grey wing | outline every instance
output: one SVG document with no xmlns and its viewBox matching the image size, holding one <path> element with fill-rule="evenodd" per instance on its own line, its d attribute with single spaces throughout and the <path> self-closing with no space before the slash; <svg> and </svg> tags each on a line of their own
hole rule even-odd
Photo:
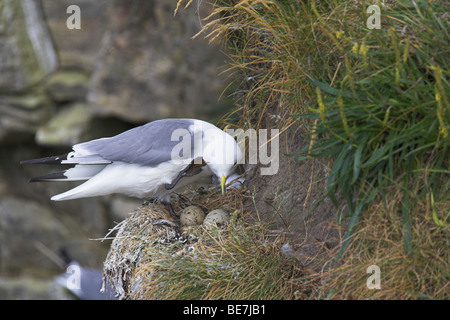
<svg viewBox="0 0 450 320">
<path fill-rule="evenodd" d="M 189 138 L 190 146 L 190 154 L 193 154 L 194 133 L 189 131 L 189 127 L 193 124 L 193 120 L 189 119 L 165 119 L 151 122 L 145 125 L 130 130 L 110 138 L 105 138 L 94 140 L 76 145 L 73 148 L 77 157 L 88 156 L 100 157 L 105 160 L 114 162 L 119 161 L 129 163 L 133 163 L 146 166 L 155 166 L 163 162 L 171 160 L 172 151 L 177 144 L 182 140 Z M 185 133 L 185 135 L 179 137 L 179 140 L 172 141 L 172 134 L 176 129 L 180 129 L 179 133 Z M 185 136 L 190 134 L 190 137 Z"/>
</svg>

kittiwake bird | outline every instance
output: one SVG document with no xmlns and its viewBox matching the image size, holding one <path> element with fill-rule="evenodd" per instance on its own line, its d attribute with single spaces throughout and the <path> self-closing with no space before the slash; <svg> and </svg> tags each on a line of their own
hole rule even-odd
<svg viewBox="0 0 450 320">
<path fill-rule="evenodd" d="M 67 170 L 33 178 L 29 181 L 87 181 L 82 184 L 66 192 L 53 196 L 51 200 L 58 201 L 105 195 L 116 193 L 144 199 L 157 199 L 169 206 L 170 213 L 174 214 L 170 201 L 170 194 L 196 182 L 203 183 L 215 175 L 219 179 L 223 194 L 227 180 L 233 173 L 236 166 L 242 157 L 242 153 L 234 138 L 224 131 L 205 121 L 194 119 L 161 119 L 132 129 L 112 137 L 98 139 L 74 145 L 71 152 L 58 156 L 22 161 L 21 164 L 50 164 L 75 165 Z"/>
</svg>

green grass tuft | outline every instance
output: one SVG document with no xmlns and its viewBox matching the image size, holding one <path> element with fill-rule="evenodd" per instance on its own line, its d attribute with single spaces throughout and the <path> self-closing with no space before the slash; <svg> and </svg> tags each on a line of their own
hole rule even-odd
<svg viewBox="0 0 450 320">
<path fill-rule="evenodd" d="M 369 1 L 342 0 L 302 1 L 274 0 L 216 0 L 216 10 L 206 19 L 202 34 L 213 41 L 221 40 L 230 52 L 230 70 L 235 70 L 236 108 L 229 117 L 240 125 L 254 128 L 275 123 L 267 119 L 280 119 L 275 122 L 281 131 L 295 123 L 301 123 L 310 128 L 308 146 L 292 155 L 301 163 L 315 157 L 329 160 L 331 165 L 327 185 L 327 195 L 338 209 L 338 221 L 346 219 L 348 226 L 341 248 L 336 257 L 346 257 L 346 250 L 355 239 L 356 230 L 369 221 L 388 223 L 385 219 L 374 220 L 373 207 L 384 206 L 383 214 L 391 214 L 397 218 L 392 234 L 384 234 L 386 243 L 402 249 L 395 266 L 418 259 L 417 270 L 411 265 L 407 272 L 419 272 L 426 262 L 420 254 L 423 250 L 417 229 L 426 220 L 428 244 L 441 241 L 448 248 L 448 232 L 450 228 L 449 203 L 450 85 L 449 80 L 450 46 L 448 5 L 441 1 L 384 1 L 381 10 L 381 29 L 367 29 L 366 22 L 371 14 L 366 12 Z M 438 258 L 429 285 L 441 286 L 448 278 L 448 272 L 441 272 Z M 434 296 L 443 298 L 448 289 L 444 286 L 436 290 Z M 361 253 L 367 246 L 352 246 L 356 253 Z M 388 250 L 370 249 L 377 254 L 385 254 Z M 433 297 L 433 290 L 421 290 Z M 406 297 L 397 291 L 392 297 Z M 437 231 L 430 231 L 432 223 Z M 426 210 L 421 209 L 426 202 Z M 392 273 L 404 278 L 400 273 Z"/>
<path fill-rule="evenodd" d="M 403 192 L 399 210 L 403 216 L 405 234 L 404 243 L 407 251 L 411 253 L 410 224 L 410 211 L 416 197 L 433 196 L 440 203 L 448 188 L 450 110 L 449 101 L 450 84 L 448 80 L 450 55 L 447 8 L 438 1 L 407 3 L 400 1 L 390 1 L 381 10 L 381 29 L 368 29 L 365 22 L 369 17 L 366 4 L 356 5 L 354 1 L 288 1 L 252 0 L 248 1 L 217 1 L 217 8 L 201 32 L 212 40 L 223 39 L 230 50 L 231 69 L 238 71 L 242 80 L 240 87 L 241 96 L 235 113 L 240 115 L 241 123 L 258 127 L 266 116 L 282 119 L 277 125 L 282 129 L 288 127 L 294 120 L 309 123 L 311 144 L 295 154 L 300 162 L 313 156 L 333 160 L 328 182 L 327 194 L 340 210 L 339 216 L 350 218 L 346 239 L 350 238 L 358 222 L 377 194 L 384 194 L 385 187 L 396 184 Z M 348 240 L 344 240 L 341 253 L 345 250 Z M 337 199 L 344 198 L 345 206 Z"/>
<path fill-rule="evenodd" d="M 220 228 L 208 228 L 200 227 L 191 230 L 196 236 L 198 241 L 187 249 L 185 245 L 176 244 L 168 245 L 155 245 L 150 248 L 146 255 L 149 259 L 143 259 L 135 272 L 135 279 L 142 279 L 151 274 L 147 280 L 136 280 L 144 284 L 134 293 L 141 299 L 184 299 L 188 300 L 209 299 L 234 299 L 238 300 L 267 299 L 293 299 L 295 291 L 293 279 L 301 274 L 298 264 L 295 260 L 289 260 L 283 257 L 280 248 L 280 244 L 266 238 L 267 231 L 265 226 L 261 224 L 247 224 L 237 219 L 232 219 L 231 223 L 226 229 Z"/>
</svg>

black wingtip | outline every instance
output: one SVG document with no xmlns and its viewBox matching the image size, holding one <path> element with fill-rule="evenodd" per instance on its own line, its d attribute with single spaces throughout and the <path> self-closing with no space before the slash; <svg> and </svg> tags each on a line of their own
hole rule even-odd
<svg viewBox="0 0 450 320">
<path fill-rule="evenodd" d="M 62 172 L 57 172 L 48 174 L 41 176 L 35 177 L 30 179 L 29 182 L 41 182 L 60 181 L 67 180 L 68 178 L 68 177 L 64 175 L 65 171 L 60 171 Z"/>
<path fill-rule="evenodd" d="M 67 160 L 67 155 L 69 154 L 63 154 L 65 155 L 54 156 L 43 158 L 27 160 L 20 161 L 20 164 L 60 164 L 62 160 Z"/>
</svg>

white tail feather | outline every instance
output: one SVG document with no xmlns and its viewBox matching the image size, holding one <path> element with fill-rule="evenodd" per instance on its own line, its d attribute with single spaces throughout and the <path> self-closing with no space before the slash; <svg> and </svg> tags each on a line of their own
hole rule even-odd
<svg viewBox="0 0 450 320">
<path fill-rule="evenodd" d="M 72 181 L 87 180 L 91 178 L 101 171 L 105 168 L 105 165 L 81 165 L 81 164 L 65 171 L 64 175 L 67 177 L 67 181 Z"/>
</svg>

